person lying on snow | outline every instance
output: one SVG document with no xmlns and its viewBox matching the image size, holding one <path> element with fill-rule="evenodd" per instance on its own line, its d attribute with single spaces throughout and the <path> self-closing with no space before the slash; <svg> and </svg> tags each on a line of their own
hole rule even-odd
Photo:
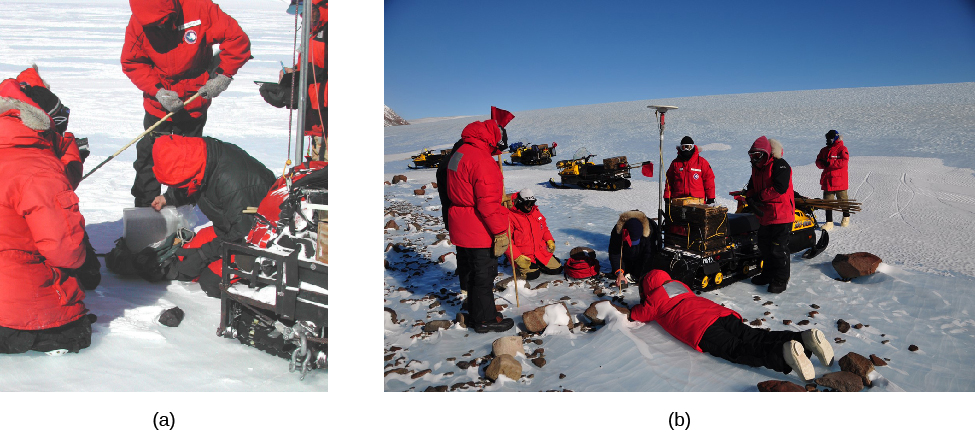
<svg viewBox="0 0 975 432">
<path fill-rule="evenodd" d="M 51 139 L 55 122 L 22 91 L 18 80 L 8 79 L 0 83 L 0 173 L 0 224 L 6 233 L 0 237 L 0 353 L 22 353 L 32 350 L 53 353 L 76 352 L 91 345 L 91 319 L 83 302 L 85 295 L 74 273 L 85 262 L 87 253 L 83 242 L 85 222 L 79 210 L 78 199 L 64 173 L 64 165 L 55 155 Z"/>
<path fill-rule="evenodd" d="M 166 192 L 152 200 L 152 207 L 158 211 L 168 204 L 176 206 L 195 204 L 214 225 L 201 230 L 173 256 L 158 264 L 151 275 L 142 274 L 148 279 L 175 279 L 185 281 L 198 280 L 205 293 L 212 297 L 219 297 L 220 263 L 223 242 L 242 243 L 255 223 L 255 216 L 242 212 L 249 207 L 258 207 L 275 180 L 273 173 L 238 146 L 209 137 L 184 137 L 177 135 L 164 135 L 156 139 L 153 145 L 154 175 L 163 184 L 169 186 Z"/>
<path fill-rule="evenodd" d="M 621 214 L 616 224 L 611 232 L 608 250 L 609 258 L 615 280 L 615 286 L 622 287 L 626 284 L 633 284 L 651 269 L 654 251 L 653 233 L 656 229 L 656 224 L 649 220 L 644 213 L 637 210 L 631 210 Z"/>
<path fill-rule="evenodd" d="M 64 165 L 64 173 L 72 187 L 72 190 L 76 190 L 83 176 L 83 164 L 89 154 L 88 142 L 87 138 L 76 138 L 71 132 L 67 132 L 70 111 L 50 89 L 47 83 L 39 76 L 37 66 L 33 66 L 22 71 L 16 78 L 20 85 L 21 90 L 49 116 L 54 123 L 54 131 L 48 132 L 54 152 Z M 94 290 L 100 282 L 101 278 L 100 269 L 101 265 L 86 233 L 83 241 L 87 252 L 85 264 L 74 272 L 85 290 Z"/>
<path fill-rule="evenodd" d="M 820 330 L 812 329 L 801 332 L 785 331 L 766 331 L 743 324 L 740 314 L 705 298 L 697 296 L 684 283 L 672 279 L 666 271 L 654 269 L 641 280 L 641 303 L 631 310 L 630 320 L 644 322 L 656 321 L 668 333 L 697 350 L 740 364 L 756 367 L 761 366 L 786 374 L 795 371 L 804 381 L 815 379 L 815 371 L 809 358 L 810 352 L 815 354 L 823 365 L 833 365 L 833 349 Z"/>
<path fill-rule="evenodd" d="M 545 218 L 535 204 L 536 200 L 531 189 L 526 188 L 521 191 L 511 195 L 508 219 L 511 225 L 511 233 L 512 237 L 508 251 L 508 256 L 513 258 L 519 278 L 526 280 L 534 280 L 542 273 L 554 275 L 562 273 L 562 266 L 558 259 L 553 255 L 556 245 Z"/>
</svg>

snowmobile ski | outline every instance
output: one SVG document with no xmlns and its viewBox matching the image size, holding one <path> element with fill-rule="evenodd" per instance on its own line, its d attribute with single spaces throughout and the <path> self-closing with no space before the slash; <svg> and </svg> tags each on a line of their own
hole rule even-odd
<svg viewBox="0 0 975 432">
<path fill-rule="evenodd" d="M 828 231 L 823 230 L 820 238 L 816 245 L 808 249 L 802 256 L 805 259 L 810 259 L 815 257 L 822 253 L 828 245 L 829 241 Z"/>
<path fill-rule="evenodd" d="M 549 183 L 552 187 L 559 189 L 571 189 L 571 187 L 563 184 L 559 184 L 555 182 L 553 178 L 550 178 Z"/>
</svg>

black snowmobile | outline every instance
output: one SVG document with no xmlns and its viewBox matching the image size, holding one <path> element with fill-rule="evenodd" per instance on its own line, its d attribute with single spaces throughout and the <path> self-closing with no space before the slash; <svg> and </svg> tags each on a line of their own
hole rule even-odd
<svg viewBox="0 0 975 432">
<path fill-rule="evenodd" d="M 563 189 L 575 186 L 585 189 L 608 190 L 616 190 L 629 188 L 631 184 L 629 178 L 631 178 L 630 170 L 637 167 L 629 165 L 625 156 L 621 156 L 603 159 L 603 164 L 597 164 L 589 160 L 597 155 L 592 154 L 585 148 L 581 148 L 573 155 L 572 159 L 558 161 L 556 165 L 562 182 L 556 183 L 554 179 L 550 179 L 550 184 L 554 187 Z"/>
<path fill-rule="evenodd" d="M 544 165 L 552 162 L 552 157 L 556 156 L 556 148 L 558 144 L 553 142 L 551 145 L 547 144 L 524 144 L 518 141 L 510 146 L 511 162 L 505 161 L 505 164 L 510 165 L 520 164 L 532 166 L 537 165 Z"/>
<path fill-rule="evenodd" d="M 658 248 L 653 267 L 667 271 L 674 278 L 680 280 L 695 290 L 709 291 L 757 274 L 763 266 L 758 244 L 759 219 L 743 200 L 739 200 L 739 205 L 735 214 L 728 214 L 726 209 L 701 204 L 677 205 L 669 206 L 663 221 L 663 244 Z M 796 207 L 789 249 L 792 254 L 804 251 L 803 258 L 809 259 L 818 255 L 828 246 L 829 240 L 828 234 L 825 230 L 817 243 L 815 232 L 817 224 L 812 208 Z M 731 195 L 740 195 L 739 191 Z"/>
<path fill-rule="evenodd" d="M 257 245 L 224 243 L 221 289 L 221 315 L 217 335 L 240 340 L 240 342 L 289 360 L 291 372 L 300 371 L 302 379 L 309 370 L 326 367 L 328 336 L 328 266 L 327 167 L 302 173 L 300 165 L 292 171 L 291 177 L 280 186 L 272 189 L 259 209 L 270 208 L 264 202 L 272 201 L 270 206 L 281 211 L 275 222 L 257 212 L 257 227 L 266 228 L 266 235 Z"/>
<path fill-rule="evenodd" d="M 450 154 L 450 150 L 441 150 L 438 154 L 433 150 L 424 149 L 420 154 L 411 157 L 413 164 L 407 166 L 412 169 L 433 168 L 437 168 L 446 156 Z"/>
</svg>

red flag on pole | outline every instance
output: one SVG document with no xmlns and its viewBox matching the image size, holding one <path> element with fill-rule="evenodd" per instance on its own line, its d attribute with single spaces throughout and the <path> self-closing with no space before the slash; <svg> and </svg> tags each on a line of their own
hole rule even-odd
<svg viewBox="0 0 975 432">
<path fill-rule="evenodd" d="M 506 127 L 506 126 L 515 116 L 508 111 L 492 106 L 491 109 L 491 119 L 495 120 L 502 128 Z"/>
</svg>

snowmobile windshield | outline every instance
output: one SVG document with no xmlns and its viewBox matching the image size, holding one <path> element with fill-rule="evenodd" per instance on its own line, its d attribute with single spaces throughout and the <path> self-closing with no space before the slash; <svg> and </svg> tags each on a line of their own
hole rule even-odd
<svg viewBox="0 0 975 432">
<path fill-rule="evenodd" d="M 583 159 L 591 155 L 587 148 L 583 147 L 579 149 L 574 153 L 572 158 L 573 160 L 578 159 Z"/>
</svg>

